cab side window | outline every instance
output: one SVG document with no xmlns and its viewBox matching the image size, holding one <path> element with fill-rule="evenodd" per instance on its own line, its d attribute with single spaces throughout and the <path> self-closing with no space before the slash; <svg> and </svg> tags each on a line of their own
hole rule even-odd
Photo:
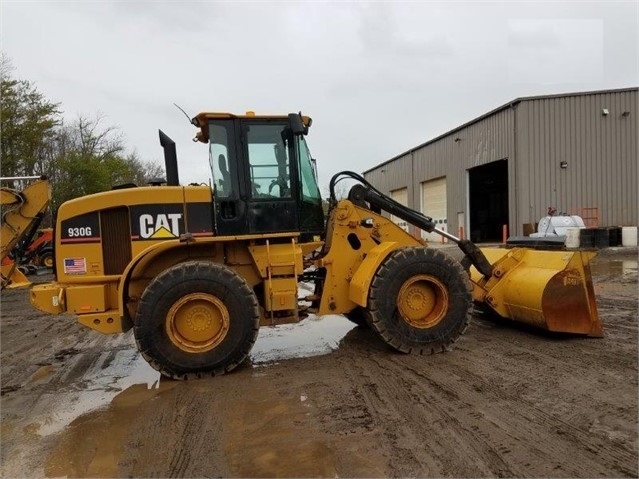
<svg viewBox="0 0 639 479">
<path fill-rule="evenodd" d="M 236 162 L 232 150 L 229 146 L 229 136 L 231 136 L 227 130 L 230 125 L 216 124 L 209 125 L 209 135 L 210 139 L 209 148 L 209 160 L 213 179 L 215 196 L 219 198 L 228 198 L 232 196 L 234 191 L 237 191 L 235 175 Z"/>
</svg>

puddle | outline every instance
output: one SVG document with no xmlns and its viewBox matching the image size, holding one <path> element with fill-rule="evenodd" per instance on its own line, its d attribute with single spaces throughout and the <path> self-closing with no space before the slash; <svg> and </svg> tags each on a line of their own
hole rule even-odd
<svg viewBox="0 0 639 479">
<path fill-rule="evenodd" d="M 258 365 L 262 363 L 295 358 L 316 356 L 330 353 L 338 348 L 340 342 L 356 325 L 341 315 L 330 315 L 319 317 L 312 315 L 299 323 L 260 328 L 258 338 L 250 354 L 251 363 Z"/>
<path fill-rule="evenodd" d="M 638 260 L 623 260 L 599 258 L 590 263 L 591 272 L 593 276 L 602 277 L 619 278 L 634 275 L 636 276 L 638 271 Z"/>
<path fill-rule="evenodd" d="M 38 411 L 38 405 L 34 412 L 39 425 L 38 434 L 43 437 L 60 432 L 73 421 L 84 414 L 108 406 L 120 392 L 135 385 L 149 389 L 157 389 L 160 384 L 160 374 L 148 365 L 135 348 L 131 348 L 104 352 L 81 376 L 70 381 L 71 387 L 65 391 L 43 394 L 43 400 L 38 404 L 47 404 L 46 410 Z M 342 316 L 331 315 L 322 317 L 310 316 L 301 322 L 273 327 L 261 327 L 257 340 L 250 355 L 251 362 L 255 365 L 287 359 L 327 354 L 338 348 L 340 342 L 348 332 L 356 326 Z M 31 380 L 35 381 L 43 378 L 52 372 L 45 368 L 37 372 Z M 81 354 L 76 356 L 78 365 L 85 356 Z"/>
<path fill-rule="evenodd" d="M 240 386 L 244 393 L 242 401 L 234 404 L 223 418 L 223 439 L 222 443 L 229 469 L 229 476 L 236 477 L 337 477 L 334 452 L 317 432 L 311 419 L 312 400 L 305 393 L 297 394 L 291 391 L 282 391 L 267 378 L 260 378 L 246 382 Z"/>
<path fill-rule="evenodd" d="M 42 436 L 47 436 L 61 431 L 75 419 L 88 412 L 107 406 L 119 392 L 134 385 L 143 385 L 148 389 L 159 388 L 160 374 L 149 366 L 134 348 L 103 353 L 100 357 L 82 376 L 73 383 L 73 387 L 83 388 L 79 391 L 56 393 L 55 398 L 50 402 L 46 400 L 40 402 L 48 405 L 49 409 L 51 403 L 59 405 L 53 412 L 49 412 L 41 423 L 38 433 Z"/>
</svg>

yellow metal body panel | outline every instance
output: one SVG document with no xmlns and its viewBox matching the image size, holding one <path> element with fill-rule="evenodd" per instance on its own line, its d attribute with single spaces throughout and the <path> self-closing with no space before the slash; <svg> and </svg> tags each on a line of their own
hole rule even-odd
<svg viewBox="0 0 639 479">
<path fill-rule="evenodd" d="M 21 199 L 17 193 L 17 192 L 7 188 L 0 188 L 0 206 L 6 207 L 10 205 L 19 204 L 21 201 Z"/>
<path fill-rule="evenodd" d="M 588 264 L 595 254 L 588 252 L 558 251 L 545 251 L 522 248 L 505 249 L 489 248 L 482 248 L 482 251 L 493 266 L 493 275 L 487 279 L 483 277 L 472 266 L 470 272 L 474 286 L 473 299 L 485 303 L 501 316 L 551 331 L 584 334 L 599 337 L 603 335 L 602 328 L 597 312 L 590 270 Z"/>
<path fill-rule="evenodd" d="M 367 256 L 378 245 L 385 243 L 395 243 L 402 246 L 418 246 L 423 244 L 391 221 L 365 208 L 358 207 L 348 200 L 342 200 L 331 210 L 328 226 L 326 245 L 327 254 L 316 262 L 317 266 L 326 268 L 326 278 L 320 302 L 319 314 L 337 314 L 350 311 L 359 304 L 350 298 L 351 284 L 358 270 Z M 353 293 L 360 302 L 366 293 L 361 285 Z M 362 273 L 362 277 L 370 273 L 372 267 L 368 266 L 368 270 Z M 391 253 L 392 248 L 385 253 Z"/>
<path fill-rule="evenodd" d="M 302 249 L 294 240 L 289 244 L 271 244 L 267 239 L 266 244 L 247 247 L 262 278 L 266 278 L 270 276 L 295 275 L 299 274 L 303 270 Z"/>
<path fill-rule="evenodd" d="M 269 312 L 272 311 L 297 310 L 297 277 L 288 277 L 286 278 L 278 278 L 266 279 L 265 284 L 266 291 L 265 298 L 265 310 Z"/>
<path fill-rule="evenodd" d="M 117 310 L 110 310 L 102 313 L 98 313 L 78 315 L 78 322 L 103 334 L 113 334 L 122 332 L 124 330 L 121 319 Z"/>
<path fill-rule="evenodd" d="M 33 306 L 42 311 L 52 314 L 59 314 L 65 312 L 65 291 L 63 287 L 57 283 L 51 283 L 49 284 L 42 284 L 33 286 L 30 291 L 30 301 Z"/>
<path fill-rule="evenodd" d="M 98 284 L 72 287 L 66 289 L 66 307 L 67 311 L 76 314 L 83 314 L 101 312 L 106 311 L 108 302 L 107 293 L 107 285 L 103 283 Z"/>
<path fill-rule="evenodd" d="M 106 210 L 124 207 L 130 208 L 143 207 L 150 204 L 173 205 L 184 205 L 188 203 L 212 203 L 211 189 L 207 186 L 167 186 L 165 187 L 142 187 L 108 191 L 68 201 L 61 206 L 58 212 L 58 217 L 55 235 L 56 249 L 56 264 L 57 278 L 59 282 L 68 283 L 85 282 L 87 278 L 92 277 L 99 278 L 100 282 L 105 275 L 104 271 L 103 250 L 102 241 L 88 242 L 62 240 L 63 231 L 62 222 L 67 219 Z M 143 241 L 138 241 L 130 237 L 131 257 L 135 258 L 152 246 L 178 237 L 169 231 L 167 236 L 147 239 Z M 82 273 L 65 273 L 65 259 L 83 258 L 86 265 L 86 271 Z M 183 210 L 183 221 L 188 223 L 187 209 Z"/>
<path fill-rule="evenodd" d="M 382 261 L 387 257 L 389 253 L 403 246 L 396 242 L 386 242 L 372 248 L 364 259 L 354 275 L 350 283 L 349 294 L 349 299 L 360 306 L 367 307 L 368 291 L 373 278 Z"/>
</svg>

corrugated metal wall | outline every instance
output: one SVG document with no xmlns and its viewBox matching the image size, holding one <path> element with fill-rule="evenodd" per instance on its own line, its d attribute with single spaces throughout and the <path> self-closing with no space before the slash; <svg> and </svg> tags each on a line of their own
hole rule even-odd
<svg viewBox="0 0 639 479">
<path fill-rule="evenodd" d="M 465 218 L 469 217 L 467 209 L 467 169 L 491 162 L 508 158 L 510 167 L 510 154 L 514 149 L 512 137 L 514 115 L 512 109 L 506 109 L 488 117 L 482 121 L 468 126 L 442 139 L 414 152 L 414 172 L 413 181 L 417 192 L 421 182 L 445 176 L 447 192 L 448 231 L 454 234 L 458 232 L 457 216 L 458 212 L 465 212 Z M 412 205 L 419 208 L 419 197 Z M 515 193 L 512 189 L 509 196 Z"/>
<path fill-rule="evenodd" d="M 559 211 L 574 212 L 587 207 L 598 208 L 600 226 L 637 225 L 639 215 L 637 189 L 638 175 L 637 118 L 639 114 L 637 89 L 631 90 L 524 99 L 505 106 L 482 119 L 404 154 L 365 173 L 367 179 L 385 193 L 404 187 L 408 188 L 408 205 L 415 209 L 420 210 L 420 186 L 422 182 L 445 176 L 447 181 L 447 201 L 449 232 L 458 232 L 457 216 L 463 211 L 468 225 L 468 169 L 502 159 L 508 159 L 509 226 L 511 234 L 523 234 L 523 223 L 534 223 L 547 213 L 547 206 L 556 206 Z M 567 168 L 560 168 L 560 161 L 567 161 Z M 604 107 L 610 112 L 607 116 L 601 115 Z"/>
<path fill-rule="evenodd" d="M 413 175 L 412 170 L 411 153 L 398 158 L 392 162 L 372 170 L 364 175 L 367 180 L 387 195 L 390 195 L 391 191 L 406 187 L 408 188 L 408 206 L 414 209 L 416 204 L 413 197 L 414 193 L 411 180 Z"/>
<path fill-rule="evenodd" d="M 637 91 L 614 92 L 562 97 L 533 99 L 521 102 L 518 106 L 516 115 L 517 141 L 517 156 L 520 167 L 518 175 L 519 218 L 524 222 L 533 222 L 545 214 L 548 206 L 554 206 L 561 212 L 579 212 L 583 208 L 597 208 L 600 226 L 637 225 L 638 212 L 637 181 L 638 177 L 637 126 Z M 567 163 L 566 169 L 559 166 L 563 160 Z M 607 116 L 602 113 L 604 108 L 608 110 Z"/>
<path fill-rule="evenodd" d="M 467 222 L 469 217 L 467 210 L 467 169 L 501 159 L 509 159 L 509 176 L 512 169 L 510 155 L 514 151 L 513 132 L 513 110 L 508 108 L 486 118 L 482 121 L 471 125 L 395 159 L 391 162 L 369 171 L 365 175 L 368 181 L 387 194 L 392 190 L 407 186 L 409 205 L 412 209 L 420 210 L 420 199 L 421 183 L 437 178 L 446 177 L 448 231 L 456 235 L 460 227 L 457 223 L 458 212 L 464 212 Z M 509 197 L 515 194 L 513 181 L 509 181 Z"/>
</svg>

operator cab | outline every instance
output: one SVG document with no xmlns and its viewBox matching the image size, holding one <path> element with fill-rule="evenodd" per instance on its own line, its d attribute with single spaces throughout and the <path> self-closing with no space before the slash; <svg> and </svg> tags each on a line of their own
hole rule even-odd
<svg viewBox="0 0 639 479">
<path fill-rule="evenodd" d="M 209 144 L 209 158 L 214 186 L 214 199 L 216 234 L 221 235 L 259 234 L 288 232 L 299 232 L 306 238 L 321 234 L 324 228 L 324 218 L 321 199 L 310 153 L 304 137 L 312 120 L 299 114 L 291 114 L 287 116 L 255 116 L 251 111 L 243 116 L 221 113 L 201 113 L 191 121 L 201 129 L 196 138 Z"/>
</svg>

